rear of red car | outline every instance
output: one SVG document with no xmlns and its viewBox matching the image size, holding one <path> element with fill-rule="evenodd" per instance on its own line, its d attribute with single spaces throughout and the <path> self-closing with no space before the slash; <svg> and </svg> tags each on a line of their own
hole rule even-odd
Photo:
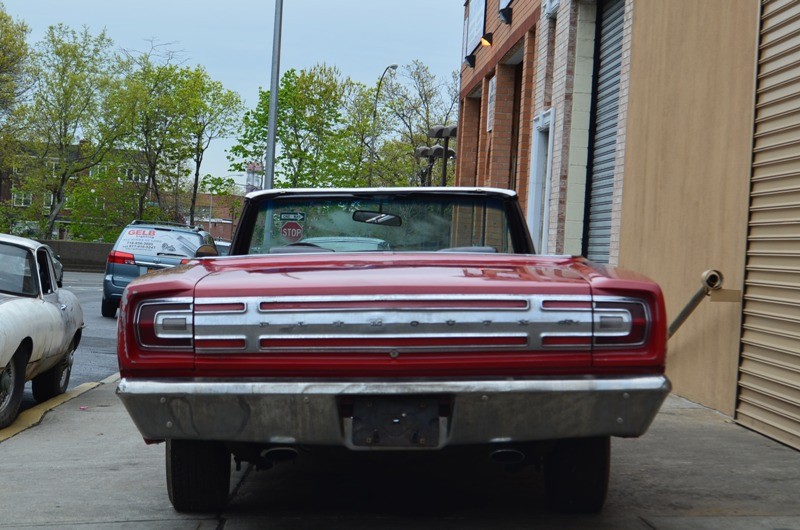
<svg viewBox="0 0 800 530">
<path fill-rule="evenodd" d="M 357 451 L 431 451 L 457 446 L 484 447 L 491 454 L 544 466 L 549 495 L 557 508 L 569 511 L 597 511 L 602 506 L 608 484 L 609 436 L 637 437 L 646 431 L 671 387 L 664 374 L 666 322 L 663 298 L 657 285 L 639 276 L 610 268 L 598 268 L 583 259 L 489 252 L 483 239 L 473 247 L 430 252 L 310 252 L 286 244 L 273 253 L 202 260 L 130 283 L 123 298 L 119 326 L 120 396 L 145 439 L 152 441 L 167 440 L 168 488 L 176 509 L 193 511 L 226 502 L 230 456 L 268 467 L 270 454 L 303 446 L 335 446 Z M 354 208 L 353 219 L 400 224 L 400 215 L 387 215 L 385 206 L 368 208 Z M 285 214 L 278 209 L 263 217 L 271 224 Z M 264 233 L 251 235 L 263 252 Z M 403 245 L 386 231 L 392 249 Z M 186 462 L 208 462 L 198 471 Z M 292 206 L 293 220 L 302 217 Z"/>
</svg>

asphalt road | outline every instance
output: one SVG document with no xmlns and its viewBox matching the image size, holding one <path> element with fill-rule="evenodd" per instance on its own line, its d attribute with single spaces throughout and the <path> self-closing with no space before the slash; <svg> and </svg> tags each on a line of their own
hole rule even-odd
<svg viewBox="0 0 800 530">
<path fill-rule="evenodd" d="M 101 381 L 118 371 L 116 355 L 116 319 L 105 318 L 101 316 L 100 305 L 102 294 L 103 273 L 77 272 L 64 271 L 63 288 L 72 291 L 79 299 L 83 310 L 85 325 L 81 342 L 75 354 L 75 358 L 69 384 L 69 390 L 83 383 Z M 36 405 L 31 392 L 30 381 L 26 386 L 21 411 Z"/>
</svg>

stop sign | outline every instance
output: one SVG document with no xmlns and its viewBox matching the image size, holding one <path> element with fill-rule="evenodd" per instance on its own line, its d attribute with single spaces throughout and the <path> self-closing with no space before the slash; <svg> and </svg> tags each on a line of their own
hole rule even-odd
<svg viewBox="0 0 800 530">
<path fill-rule="evenodd" d="M 303 227 L 298 222 L 290 221 L 283 224 L 280 230 L 282 237 L 289 242 L 295 242 L 299 240 L 303 237 Z"/>
</svg>

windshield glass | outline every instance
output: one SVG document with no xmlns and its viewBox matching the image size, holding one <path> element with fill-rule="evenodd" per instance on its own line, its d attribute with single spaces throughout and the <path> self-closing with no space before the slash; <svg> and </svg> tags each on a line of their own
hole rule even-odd
<svg viewBox="0 0 800 530">
<path fill-rule="evenodd" d="M 364 197 L 306 197 L 280 198 L 264 202 L 261 206 L 248 250 L 248 254 L 299 252 L 368 252 L 373 251 L 422 252 L 432 251 L 495 252 L 507 253 L 514 252 L 503 202 L 497 198 L 481 196 L 474 197 L 418 196 L 408 197 L 388 195 Z"/>
<path fill-rule="evenodd" d="M 33 274 L 36 270 L 34 259 L 32 253 L 23 248 L 8 244 L 0 243 L 0 292 L 17 295 L 26 296 L 34 296 L 38 293 L 36 279 Z"/>
</svg>

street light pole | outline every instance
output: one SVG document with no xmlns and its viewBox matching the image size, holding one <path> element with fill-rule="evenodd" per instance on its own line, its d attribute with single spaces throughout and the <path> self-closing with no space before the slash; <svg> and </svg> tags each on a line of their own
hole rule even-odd
<svg viewBox="0 0 800 530">
<path fill-rule="evenodd" d="M 266 157 L 264 168 L 264 179 L 262 183 L 262 189 L 273 189 L 276 133 L 279 81 L 282 20 L 283 0 L 276 0 L 275 7 L 275 14 L 273 40 L 273 48 L 270 91 L 270 97 L 268 123 L 268 135 Z"/>
<path fill-rule="evenodd" d="M 370 169 L 369 173 L 368 186 L 371 187 L 373 180 L 373 175 L 375 152 L 376 132 L 377 110 L 378 100 L 379 94 L 383 79 L 389 70 L 395 71 L 398 67 L 398 64 L 389 64 L 384 70 L 380 77 L 377 85 L 373 108 L 372 125 L 372 139 L 370 143 Z"/>
</svg>

